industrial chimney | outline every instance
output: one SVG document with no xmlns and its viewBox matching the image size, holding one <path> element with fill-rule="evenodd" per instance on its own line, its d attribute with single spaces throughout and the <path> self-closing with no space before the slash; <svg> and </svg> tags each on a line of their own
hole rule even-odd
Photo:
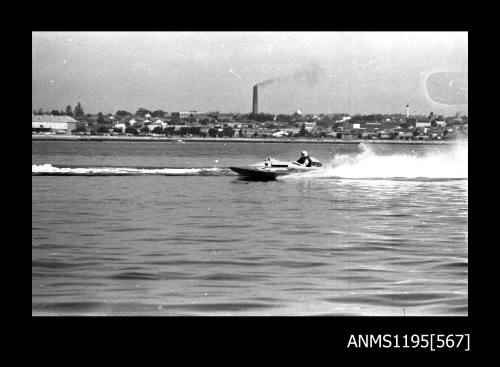
<svg viewBox="0 0 500 367">
<path fill-rule="evenodd" d="M 406 117 L 409 118 L 410 114 L 409 110 L 409 106 L 407 103 L 406 108 Z"/>
<path fill-rule="evenodd" d="M 253 108 L 252 113 L 254 114 L 258 114 L 258 85 L 255 85 L 253 88 Z"/>
</svg>

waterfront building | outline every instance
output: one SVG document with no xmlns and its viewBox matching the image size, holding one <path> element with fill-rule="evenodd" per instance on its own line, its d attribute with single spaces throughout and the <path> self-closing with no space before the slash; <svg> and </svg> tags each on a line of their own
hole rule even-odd
<svg viewBox="0 0 500 367">
<path fill-rule="evenodd" d="M 71 117 L 65 115 L 61 116 L 47 115 L 32 115 L 32 132 L 34 131 L 38 132 L 43 131 L 47 131 L 64 132 L 71 133 L 71 131 L 76 129 L 77 121 Z"/>
</svg>

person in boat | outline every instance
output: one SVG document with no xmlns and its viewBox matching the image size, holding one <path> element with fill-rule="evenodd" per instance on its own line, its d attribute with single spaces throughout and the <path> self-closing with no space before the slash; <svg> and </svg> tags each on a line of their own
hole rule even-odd
<svg viewBox="0 0 500 367">
<path fill-rule="evenodd" d="M 305 167 L 311 167 L 312 163 L 311 157 L 309 155 L 307 151 L 302 151 L 301 154 L 300 158 L 296 161 L 298 163 Z"/>
</svg>

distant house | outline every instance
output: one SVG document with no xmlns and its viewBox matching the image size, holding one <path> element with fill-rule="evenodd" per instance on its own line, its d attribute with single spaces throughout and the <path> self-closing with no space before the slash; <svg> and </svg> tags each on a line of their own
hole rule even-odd
<svg viewBox="0 0 500 367">
<path fill-rule="evenodd" d="M 129 121 L 130 126 L 132 126 L 138 128 L 139 128 L 146 124 L 149 120 L 140 116 L 137 116 L 135 117 Z"/>
<path fill-rule="evenodd" d="M 69 133 L 73 130 L 75 130 L 78 122 L 76 120 L 69 116 L 37 115 L 32 115 L 32 131 L 50 131 L 63 132 L 65 131 Z"/>
<path fill-rule="evenodd" d="M 167 123 L 166 123 L 160 119 L 157 119 L 155 122 L 151 123 L 150 122 L 147 126 L 150 131 L 152 131 L 156 128 L 159 127 L 162 129 L 164 129 L 167 125 Z"/>
<path fill-rule="evenodd" d="M 280 138 L 288 136 L 288 133 L 284 131 L 278 131 L 274 133 L 272 133 L 273 138 L 274 137 L 278 137 Z"/>
<path fill-rule="evenodd" d="M 417 120 L 415 126 L 417 128 L 431 127 L 431 122 L 429 121 L 421 121 Z"/>
<path fill-rule="evenodd" d="M 316 129 L 316 122 L 304 122 L 306 132 L 307 131 L 312 131 Z"/>
<path fill-rule="evenodd" d="M 120 130 L 125 131 L 126 127 L 127 126 L 123 123 L 118 123 L 114 125 L 114 128 L 117 129 L 122 129 Z"/>
<path fill-rule="evenodd" d="M 196 120 L 202 118 L 207 118 L 208 116 L 206 113 L 197 111 L 186 111 L 182 112 L 178 112 L 179 116 L 179 118 L 184 119 L 192 120 Z M 174 114 L 173 112 L 172 115 Z"/>
</svg>

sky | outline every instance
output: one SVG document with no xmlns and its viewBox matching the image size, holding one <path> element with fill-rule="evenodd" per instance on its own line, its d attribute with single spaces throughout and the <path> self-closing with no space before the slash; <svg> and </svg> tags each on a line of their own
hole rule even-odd
<svg viewBox="0 0 500 367">
<path fill-rule="evenodd" d="M 299 109 L 302 113 L 405 113 L 407 103 L 412 113 L 453 115 L 457 112 L 468 114 L 468 107 L 463 98 L 453 98 L 448 96 L 468 92 L 468 32 L 32 32 L 32 109 L 64 110 L 68 104 L 74 107 L 79 101 L 86 113 L 115 113 L 118 109 L 133 112 L 142 107 L 151 110 L 249 113 L 252 108 L 252 89 L 255 84 L 263 83 L 259 88 L 259 112 L 290 114 Z"/>
</svg>

